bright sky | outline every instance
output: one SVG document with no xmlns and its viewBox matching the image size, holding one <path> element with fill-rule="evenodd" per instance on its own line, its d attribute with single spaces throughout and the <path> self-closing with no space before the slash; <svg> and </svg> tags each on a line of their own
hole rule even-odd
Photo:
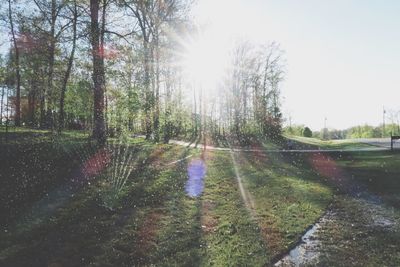
<svg viewBox="0 0 400 267">
<path fill-rule="evenodd" d="M 313 130 L 320 130 L 324 125 L 324 118 L 327 117 L 327 126 L 339 129 L 366 123 L 376 125 L 382 122 L 383 105 L 388 109 L 400 110 L 400 1 L 392 0 L 381 1 L 376 0 L 219 0 L 199 0 L 193 11 L 199 24 L 204 25 L 205 47 L 215 46 L 213 54 L 214 62 L 221 61 L 225 57 L 224 52 L 231 41 L 237 37 L 247 38 L 257 42 L 277 41 L 286 52 L 287 68 L 286 80 L 282 87 L 284 116 L 292 115 L 292 123 L 309 125 Z M 220 63 L 213 63 L 213 74 Z"/>
</svg>

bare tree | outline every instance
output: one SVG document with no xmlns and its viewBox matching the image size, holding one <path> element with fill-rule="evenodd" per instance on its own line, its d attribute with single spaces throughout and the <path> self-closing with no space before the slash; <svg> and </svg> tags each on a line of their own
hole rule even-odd
<svg viewBox="0 0 400 267">
<path fill-rule="evenodd" d="M 220 119 L 226 120 L 222 123 L 228 125 L 231 131 L 239 140 L 247 142 L 252 136 L 263 135 L 271 137 L 275 137 L 280 134 L 281 126 L 280 97 L 280 84 L 283 79 L 284 73 L 283 67 L 282 52 L 276 44 L 272 44 L 268 46 L 255 46 L 247 42 L 239 42 L 234 48 L 231 55 L 232 63 L 224 85 L 224 96 L 227 100 L 222 99 L 220 111 Z"/>
</svg>

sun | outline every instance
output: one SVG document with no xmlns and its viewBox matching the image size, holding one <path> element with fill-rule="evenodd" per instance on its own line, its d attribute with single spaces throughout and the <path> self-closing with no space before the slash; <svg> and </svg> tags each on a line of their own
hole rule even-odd
<svg viewBox="0 0 400 267">
<path fill-rule="evenodd" d="M 185 40 L 183 46 L 185 51 L 180 51 L 182 54 L 182 66 L 185 76 L 204 91 L 211 94 L 217 92 L 219 84 L 223 81 L 230 63 L 229 54 L 233 44 L 233 40 L 236 38 L 235 29 L 239 28 L 237 19 L 239 16 L 241 9 L 239 4 L 239 0 L 221 0 L 217 1 L 209 0 L 201 0 L 193 11 L 196 31 L 190 36 L 189 40 Z"/>
<path fill-rule="evenodd" d="M 227 64 L 225 53 L 227 52 L 226 50 L 221 48 L 219 44 L 215 42 L 211 36 L 202 35 L 201 37 L 192 40 L 187 44 L 182 63 L 184 72 L 190 80 L 207 92 L 215 91 L 216 87 L 223 77 Z"/>
<path fill-rule="evenodd" d="M 204 82 L 210 78 L 208 68 L 210 58 L 209 54 L 211 50 L 205 47 L 204 41 L 193 41 L 193 43 L 189 44 L 186 52 L 184 57 L 183 64 L 184 70 L 190 78 L 195 80 L 197 82 Z"/>
</svg>

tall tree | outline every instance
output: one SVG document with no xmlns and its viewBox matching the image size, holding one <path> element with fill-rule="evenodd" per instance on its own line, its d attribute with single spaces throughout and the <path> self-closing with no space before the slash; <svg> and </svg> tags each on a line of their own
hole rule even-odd
<svg viewBox="0 0 400 267">
<path fill-rule="evenodd" d="M 19 48 L 17 44 L 17 40 L 13 16 L 12 4 L 11 0 L 8 0 L 8 16 L 12 38 L 13 46 L 15 55 L 14 56 L 14 64 L 16 76 L 16 89 L 15 110 L 15 124 L 16 126 L 20 126 L 21 114 L 20 102 L 21 98 L 21 85 L 20 64 L 20 58 L 19 60 L 20 53 Z"/>
<path fill-rule="evenodd" d="M 141 39 L 142 43 L 143 64 L 144 68 L 143 75 L 143 85 L 145 100 L 144 106 L 146 139 L 150 139 L 154 135 L 154 140 L 159 142 L 160 136 L 160 95 L 161 55 L 161 48 L 163 40 L 167 39 L 167 31 L 171 29 L 171 24 L 178 20 L 182 16 L 179 12 L 185 13 L 186 9 L 181 0 L 150 0 L 146 1 L 140 0 L 124 0 L 123 2 L 126 9 L 130 11 L 132 17 L 136 19 L 135 29 L 132 32 L 137 32 Z"/>
<path fill-rule="evenodd" d="M 91 36 L 92 56 L 93 72 L 92 76 L 93 80 L 94 90 L 94 107 L 93 118 L 94 122 L 93 133 L 93 137 L 97 142 L 100 145 L 104 144 L 106 140 L 105 126 L 104 113 L 104 102 L 105 80 L 104 57 L 103 58 L 104 47 L 101 47 L 101 32 L 99 20 L 100 0 L 90 0 L 90 10 L 91 26 L 90 30 Z"/>
<path fill-rule="evenodd" d="M 60 133 L 64 126 L 65 115 L 64 108 L 65 94 L 67 86 L 68 81 L 70 76 L 73 63 L 74 59 L 76 46 L 77 36 L 77 27 L 78 13 L 76 0 L 73 1 L 72 15 L 72 19 L 73 23 L 72 30 L 73 34 L 72 39 L 72 46 L 70 54 L 68 60 L 67 70 L 66 70 L 62 83 L 60 99 L 59 104 L 59 115 L 58 130 Z"/>
<path fill-rule="evenodd" d="M 46 41 L 46 46 L 45 53 L 47 60 L 47 85 L 43 89 L 41 96 L 41 113 L 40 115 L 41 127 L 46 127 L 50 125 L 53 129 L 55 125 L 55 113 L 58 96 L 58 90 L 56 90 L 55 80 L 57 60 L 56 56 L 58 51 L 61 36 L 70 26 L 73 20 L 63 18 L 66 17 L 63 13 L 70 1 L 44 0 L 33 0 L 34 3 L 38 12 L 37 18 L 30 18 L 32 25 L 42 33 L 44 33 L 44 37 Z"/>
<path fill-rule="evenodd" d="M 5 93 L 6 79 L 6 70 L 3 58 L 0 54 L 0 86 L 1 90 L 0 105 L 0 125 L 4 124 L 3 123 L 3 118 L 4 100 Z"/>
<path fill-rule="evenodd" d="M 151 50 L 150 52 L 151 31 L 149 14 L 151 3 L 153 1 L 148 1 L 136 0 L 132 1 L 124 0 L 125 7 L 131 11 L 137 20 L 141 35 L 143 47 L 143 60 L 144 72 L 143 83 L 145 94 L 144 113 L 145 111 L 145 125 L 146 139 L 150 139 L 152 134 L 152 111 L 154 96 L 151 90 Z"/>
</svg>

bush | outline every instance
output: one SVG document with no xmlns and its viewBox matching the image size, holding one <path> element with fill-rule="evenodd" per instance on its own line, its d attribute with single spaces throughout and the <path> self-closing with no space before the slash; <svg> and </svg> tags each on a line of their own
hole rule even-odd
<svg viewBox="0 0 400 267">
<path fill-rule="evenodd" d="M 303 136 L 306 137 L 312 137 L 312 132 L 310 128 L 309 127 L 305 127 L 303 131 Z"/>
</svg>

